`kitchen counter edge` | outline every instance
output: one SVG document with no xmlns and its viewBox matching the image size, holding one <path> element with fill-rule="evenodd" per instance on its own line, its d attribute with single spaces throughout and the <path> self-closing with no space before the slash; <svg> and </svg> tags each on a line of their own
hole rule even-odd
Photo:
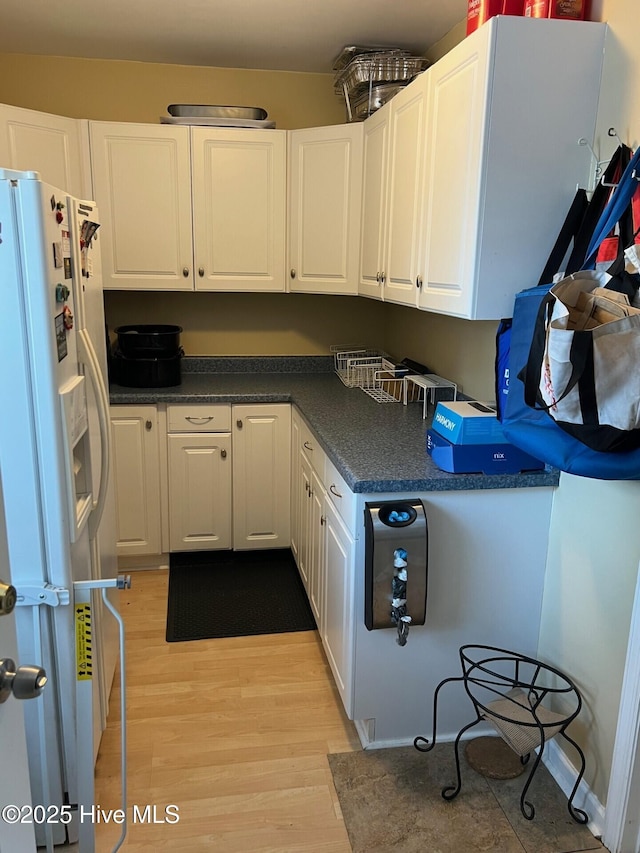
<svg viewBox="0 0 640 853">
<path fill-rule="evenodd" d="M 180 386 L 164 388 L 132 388 L 111 384 L 110 389 L 110 405 L 249 403 L 290 403 L 296 405 L 353 493 L 415 492 L 543 487 L 556 487 L 559 481 L 559 471 L 554 469 L 518 474 L 455 474 L 443 471 L 436 466 L 426 452 L 426 431 L 430 423 L 421 417 L 422 405 L 379 404 L 359 389 L 347 389 L 333 373 L 296 374 L 186 373 Z"/>
</svg>

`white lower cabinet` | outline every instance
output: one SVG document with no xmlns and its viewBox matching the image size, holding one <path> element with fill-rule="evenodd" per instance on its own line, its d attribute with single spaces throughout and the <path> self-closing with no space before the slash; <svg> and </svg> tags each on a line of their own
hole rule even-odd
<svg viewBox="0 0 640 853">
<path fill-rule="evenodd" d="M 192 433 L 188 434 L 169 434 L 168 439 L 169 506 L 169 534 L 170 550 L 174 552 L 191 550 L 228 549 L 232 547 L 231 510 L 232 485 L 231 446 L 231 435 L 227 433 Z"/>
<path fill-rule="evenodd" d="M 325 589 L 325 569 L 324 565 L 325 549 L 325 538 L 324 534 L 326 493 L 323 485 L 316 472 L 312 470 L 308 500 L 309 506 L 309 518 L 307 559 L 308 581 L 308 596 L 315 619 L 321 634 L 324 617 Z"/>
<path fill-rule="evenodd" d="M 232 410 L 233 430 L 233 545 L 234 549 L 288 548 L 290 544 L 291 412 L 291 404 L 234 405 Z"/>
<path fill-rule="evenodd" d="M 137 556 L 161 553 L 161 524 L 160 449 L 163 445 L 160 441 L 156 406 L 113 406 L 111 410 L 111 422 L 113 470 L 116 496 L 117 552 L 119 556 Z"/>
<path fill-rule="evenodd" d="M 299 440 L 292 449 L 296 474 L 292 484 L 292 503 L 295 507 L 294 516 L 294 536 L 297 546 L 294 554 L 316 621 L 324 649 L 347 714 L 351 717 L 353 704 L 355 616 L 353 610 L 355 566 L 355 498 L 325 454 L 316 438 L 298 412 L 293 410 L 293 434 Z"/>
<path fill-rule="evenodd" d="M 355 549 L 354 538 L 341 521 L 330 499 L 325 497 L 323 523 L 323 599 L 322 603 L 323 611 L 320 623 L 321 639 L 339 692 L 348 715 L 352 717 L 353 697 L 355 614 L 354 606 Z"/>
</svg>

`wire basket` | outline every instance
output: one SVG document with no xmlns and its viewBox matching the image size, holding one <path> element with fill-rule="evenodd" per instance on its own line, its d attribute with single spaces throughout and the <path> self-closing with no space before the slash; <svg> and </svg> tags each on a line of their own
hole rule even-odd
<svg viewBox="0 0 640 853">
<path fill-rule="evenodd" d="M 382 361 L 386 354 L 379 350 L 371 349 L 358 345 L 334 345 L 329 348 L 334 356 L 334 365 L 335 371 L 343 383 L 348 387 L 362 387 L 366 383 L 371 381 L 371 375 L 374 370 L 382 369 Z"/>
<path fill-rule="evenodd" d="M 406 386 L 405 378 L 409 372 L 409 368 L 393 363 L 385 352 L 356 345 L 334 345 L 329 348 L 333 354 L 335 371 L 341 380 L 347 387 L 360 388 L 378 402 L 412 402 L 420 399 L 421 388 L 414 385 Z"/>
<path fill-rule="evenodd" d="M 406 371 L 398 371 L 394 364 L 383 359 L 382 369 L 376 369 L 371 372 L 362 388 L 368 395 L 378 402 L 385 403 L 402 402 L 404 394 L 404 378 Z M 403 373 L 399 377 L 398 373 Z"/>
</svg>

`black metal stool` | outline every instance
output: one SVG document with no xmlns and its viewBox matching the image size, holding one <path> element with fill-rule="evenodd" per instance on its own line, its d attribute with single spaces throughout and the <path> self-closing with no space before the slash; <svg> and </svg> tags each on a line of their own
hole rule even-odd
<svg viewBox="0 0 640 853">
<path fill-rule="evenodd" d="M 428 752 L 436 745 L 437 704 L 439 692 L 444 685 L 453 682 L 462 682 L 476 712 L 476 719 L 460 730 L 454 744 L 457 784 L 442 789 L 442 797 L 447 800 L 453 800 L 461 790 L 459 743 L 463 734 L 483 720 L 489 721 L 525 765 L 533 751 L 538 750 L 520 797 L 520 805 L 523 816 L 530 821 L 535 814 L 535 807 L 525 799 L 534 775 L 542 759 L 545 744 L 559 734 L 575 747 L 580 759 L 580 767 L 576 782 L 568 799 L 568 809 L 572 819 L 581 824 L 588 823 L 588 814 L 573 806 L 573 800 L 585 770 L 585 757 L 578 744 L 566 734 L 566 728 L 578 714 L 582 705 L 580 693 L 568 677 L 555 668 L 518 653 L 490 646 L 464 645 L 459 650 L 463 676 L 447 678 L 437 686 L 434 696 L 433 721 L 433 737 L 431 743 L 421 735 L 415 738 L 414 745 L 419 751 Z M 554 711 L 542 704 L 544 700 L 554 705 Z"/>
</svg>

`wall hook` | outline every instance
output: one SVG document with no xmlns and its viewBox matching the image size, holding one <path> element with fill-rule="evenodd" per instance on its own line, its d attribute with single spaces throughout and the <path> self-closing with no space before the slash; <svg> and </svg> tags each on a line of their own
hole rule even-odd
<svg viewBox="0 0 640 853">
<path fill-rule="evenodd" d="M 610 127 L 608 130 L 608 136 L 616 139 L 619 145 L 623 144 L 615 128 L 616 127 Z"/>
<path fill-rule="evenodd" d="M 578 144 L 581 146 L 587 147 L 595 164 L 593 180 L 589 182 L 589 191 L 593 190 L 592 184 L 595 185 L 598 181 L 602 172 L 601 163 L 599 160 L 597 155 L 592 146 L 585 137 L 578 138 Z"/>
</svg>

